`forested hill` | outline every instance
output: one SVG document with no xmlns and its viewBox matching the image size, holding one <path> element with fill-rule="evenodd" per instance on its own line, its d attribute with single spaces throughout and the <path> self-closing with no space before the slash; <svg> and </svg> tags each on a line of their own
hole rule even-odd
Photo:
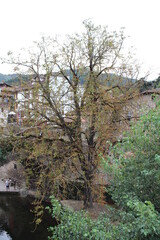
<svg viewBox="0 0 160 240">
<path fill-rule="evenodd" d="M 150 81 L 143 81 L 142 79 L 142 82 L 140 92 L 143 92 L 148 90 L 160 88 L 160 78 L 159 76 L 156 80 Z"/>
<path fill-rule="evenodd" d="M 18 74 L 4 74 L 0 73 L 0 83 L 4 82 L 9 84 L 12 85 L 19 85 L 21 80 L 26 81 L 28 78 L 28 76 L 24 75 L 19 76 Z"/>
<path fill-rule="evenodd" d="M 17 74 L 4 74 L 0 73 L 0 82 L 5 81 L 3 82 L 7 82 L 15 78 L 17 78 Z"/>
<path fill-rule="evenodd" d="M 17 74 L 4 74 L 0 73 L 0 83 L 5 82 L 11 85 L 18 85 L 23 81 L 27 81 L 29 78 L 29 76 L 25 75 L 21 75 L 21 76 Z M 158 88 L 160 88 L 160 78 L 159 76 L 156 80 L 150 81 L 143 81 L 142 79 L 142 83 L 140 91 L 142 92 L 148 90 Z M 111 73 L 112 78 L 111 76 L 111 83 L 115 79 L 117 78 L 113 78 L 112 74 Z M 84 82 L 82 78 L 81 80 L 81 84 L 85 83 Z M 125 83 L 125 79 L 123 83 L 124 85 Z"/>
</svg>

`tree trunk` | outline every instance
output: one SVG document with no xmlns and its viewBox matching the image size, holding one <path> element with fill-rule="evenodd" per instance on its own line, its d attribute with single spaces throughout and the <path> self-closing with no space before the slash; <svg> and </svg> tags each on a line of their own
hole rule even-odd
<svg viewBox="0 0 160 240">
<path fill-rule="evenodd" d="M 92 208 L 93 206 L 93 192 L 91 183 L 87 182 L 84 184 L 84 208 Z"/>
</svg>

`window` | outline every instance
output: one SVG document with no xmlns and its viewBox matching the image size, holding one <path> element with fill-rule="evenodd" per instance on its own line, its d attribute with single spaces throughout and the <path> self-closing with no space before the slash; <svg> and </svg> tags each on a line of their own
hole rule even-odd
<svg viewBox="0 0 160 240">
<path fill-rule="evenodd" d="M 130 121 L 132 116 L 131 117 L 131 112 L 128 112 L 127 116 L 127 120 Z"/>
</svg>

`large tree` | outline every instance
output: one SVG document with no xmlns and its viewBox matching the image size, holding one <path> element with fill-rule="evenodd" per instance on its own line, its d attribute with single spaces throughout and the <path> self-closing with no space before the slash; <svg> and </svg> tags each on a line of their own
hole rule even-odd
<svg viewBox="0 0 160 240">
<path fill-rule="evenodd" d="M 91 21 L 85 21 L 84 24 L 85 29 L 84 33 L 68 36 L 63 42 L 56 39 L 44 38 L 31 50 L 29 55 L 22 55 L 23 57 L 14 58 L 10 52 L 9 54 L 11 63 L 16 65 L 16 71 L 21 71 L 27 68 L 27 74 L 32 74 L 31 83 L 28 88 L 29 98 L 25 89 L 24 100 L 21 106 L 25 111 L 25 120 L 23 123 L 23 129 L 18 133 L 12 135 L 15 145 L 22 150 L 21 155 L 25 156 L 25 161 L 30 162 L 30 166 L 38 167 L 39 185 L 43 190 L 47 188 L 47 184 L 50 183 L 49 189 L 51 189 L 51 182 L 54 187 L 63 182 L 74 182 L 78 181 L 82 183 L 84 188 L 84 203 L 85 207 L 92 207 L 95 185 L 95 176 L 97 175 L 99 163 L 99 153 L 107 150 L 108 140 L 115 142 L 126 120 L 126 115 L 125 110 L 129 100 L 134 96 L 136 89 L 135 84 L 139 71 L 139 67 L 132 59 L 130 54 L 123 56 L 124 51 L 123 47 L 125 38 L 123 32 L 109 32 L 106 27 L 96 26 Z"/>
</svg>

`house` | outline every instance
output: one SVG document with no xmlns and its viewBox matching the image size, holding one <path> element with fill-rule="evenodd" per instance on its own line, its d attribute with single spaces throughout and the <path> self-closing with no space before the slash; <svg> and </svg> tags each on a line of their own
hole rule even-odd
<svg viewBox="0 0 160 240">
<path fill-rule="evenodd" d="M 160 89 L 151 89 L 153 90 L 148 90 L 141 92 L 134 98 L 130 100 L 130 107 L 128 109 L 128 117 L 130 118 L 129 120 L 135 119 L 136 120 L 141 116 L 147 114 L 149 110 L 156 108 L 156 100 L 160 100 Z"/>
<path fill-rule="evenodd" d="M 160 100 L 160 89 L 151 89 L 153 90 L 148 90 L 141 92 L 140 92 L 133 97 L 128 101 L 127 105 L 123 107 L 123 112 L 119 120 L 118 122 L 117 120 L 117 129 L 119 129 L 121 130 L 116 132 L 116 129 L 113 133 L 113 142 L 117 143 L 117 140 L 122 140 L 123 138 L 123 133 L 130 130 L 131 125 L 139 120 L 140 117 L 147 114 L 151 109 L 155 109 L 157 105 L 157 100 Z"/>
<path fill-rule="evenodd" d="M 16 102 L 17 98 L 17 93 L 18 93 L 17 89 L 8 84 L 4 83 L 0 83 L 0 128 L 3 132 L 4 127 L 5 129 L 7 124 L 12 122 L 16 122 L 16 112 L 17 106 Z"/>
</svg>

